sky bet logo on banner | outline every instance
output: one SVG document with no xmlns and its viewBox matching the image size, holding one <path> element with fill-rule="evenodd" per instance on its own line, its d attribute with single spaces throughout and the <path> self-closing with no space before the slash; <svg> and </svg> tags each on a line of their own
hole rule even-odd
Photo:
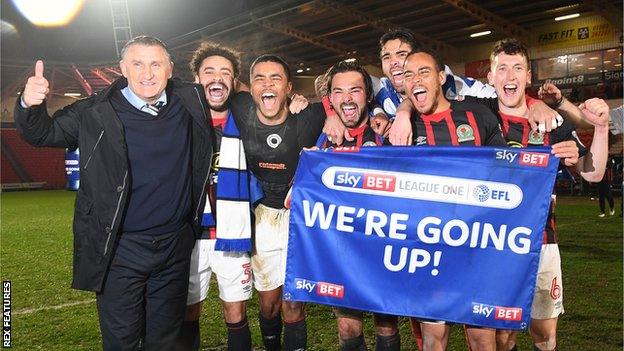
<svg viewBox="0 0 624 351">
<path fill-rule="evenodd" d="M 295 278 L 295 288 L 299 290 L 303 290 L 310 294 L 315 294 L 321 296 L 328 296 L 340 299 L 344 297 L 344 287 L 340 285 L 324 282 L 317 282 L 304 279 Z"/>
<path fill-rule="evenodd" d="M 506 149 L 504 150 L 497 150 L 495 156 L 496 160 L 499 160 L 511 163 L 517 162 L 517 164 L 528 166 L 547 167 L 549 160 L 549 154 L 540 153 L 536 152 L 520 151 Z"/>
<path fill-rule="evenodd" d="M 506 329 L 525 329 L 528 325 L 543 231 L 559 159 L 549 155 L 550 149 L 532 148 L 530 152 L 517 149 L 430 147 L 363 148 L 357 153 L 306 151 L 302 153 L 295 177 L 292 197 L 284 299 L 326 304 L 382 313 L 409 316 Z"/>
<path fill-rule="evenodd" d="M 447 177 L 430 175 L 418 173 L 392 172 L 378 170 L 372 171 L 356 168 L 335 166 L 327 168 L 322 175 L 322 182 L 328 188 L 342 191 L 411 199 L 489 207 L 500 208 L 515 208 L 522 201 L 523 193 L 519 187 L 510 183 L 483 181 L 458 177 Z"/>
<path fill-rule="evenodd" d="M 355 188 L 369 189 L 383 191 L 394 191 L 395 183 L 395 177 L 392 175 L 387 175 L 366 173 L 343 171 L 336 171 L 334 178 L 334 185 Z"/>
</svg>

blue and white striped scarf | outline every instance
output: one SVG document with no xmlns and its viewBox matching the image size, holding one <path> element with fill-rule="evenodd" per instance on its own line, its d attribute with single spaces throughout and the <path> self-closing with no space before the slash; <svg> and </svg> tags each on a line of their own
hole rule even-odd
<svg viewBox="0 0 624 351">
<path fill-rule="evenodd" d="M 210 201 L 207 199 L 202 218 L 202 227 L 214 227 L 216 223 L 216 235 L 217 239 L 215 249 L 219 251 L 251 251 L 252 220 L 251 215 L 254 204 L 264 196 L 260 184 L 252 173 L 247 169 L 244 149 L 240 134 L 230 110 L 223 128 L 218 165 L 218 179 L 216 197 L 216 221 L 211 209 Z"/>
</svg>

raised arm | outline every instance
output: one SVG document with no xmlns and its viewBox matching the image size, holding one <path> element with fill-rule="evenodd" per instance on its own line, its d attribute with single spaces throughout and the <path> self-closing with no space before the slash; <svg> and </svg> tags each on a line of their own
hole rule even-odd
<svg viewBox="0 0 624 351">
<path fill-rule="evenodd" d="M 44 61 L 38 60 L 35 65 L 34 75 L 28 79 L 21 97 L 16 102 L 14 113 L 17 128 L 27 142 L 35 146 L 69 147 L 73 148 L 77 147 L 79 123 L 79 117 L 73 104 L 55 113 L 54 118 L 50 118 L 46 108 L 45 100 L 46 96 L 49 92 L 49 83 L 44 76 Z"/>
<path fill-rule="evenodd" d="M 592 143 L 588 152 L 580 161 L 577 168 L 584 179 L 590 182 L 598 182 L 603 178 L 608 157 L 608 133 L 609 131 L 608 124 L 604 125 L 594 125 L 594 131 Z M 609 116 L 609 108 L 604 100 L 597 98 L 593 98 L 586 101 L 580 105 L 580 110 L 585 120 L 598 121 L 608 120 Z"/>
<path fill-rule="evenodd" d="M 545 83 L 539 88 L 538 95 L 540 99 L 550 106 L 556 109 L 564 117 L 572 122 L 576 127 L 603 126 L 608 125 L 609 117 L 608 112 L 606 116 L 593 114 L 587 115 L 583 114 L 579 108 L 578 108 L 563 96 L 560 90 L 553 83 Z"/>
</svg>

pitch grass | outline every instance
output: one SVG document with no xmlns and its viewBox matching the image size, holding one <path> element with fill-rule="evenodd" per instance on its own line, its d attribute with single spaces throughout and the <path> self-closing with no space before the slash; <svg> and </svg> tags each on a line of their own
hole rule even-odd
<svg viewBox="0 0 624 351">
<path fill-rule="evenodd" d="M 0 236 L 1 279 L 12 281 L 12 340 L 14 350 L 96 350 L 101 348 L 94 294 L 70 289 L 72 257 L 72 240 L 71 227 L 74 193 L 65 191 L 38 191 L 36 192 L 2 193 L 0 201 Z M 622 327 L 623 280 L 622 257 L 622 217 L 597 218 L 598 204 L 586 198 L 559 197 L 558 214 L 560 248 L 563 258 L 565 315 L 559 320 L 559 350 L 621 350 L 623 346 Z M 309 350 L 337 350 L 338 342 L 334 317 L 328 307 L 311 304 L 307 307 Z M 202 350 L 226 350 L 226 332 L 213 278 L 209 297 L 201 320 Z M 248 314 L 253 336 L 253 345 L 258 350 L 263 349 L 259 334 L 257 301 L 255 296 L 249 303 Z M 461 329 L 456 325 L 452 330 L 449 350 L 466 350 Z M 407 320 L 401 322 L 402 350 L 415 350 L 415 345 L 410 335 Z M 366 321 L 367 344 L 372 348 L 374 344 L 372 321 L 369 316 Z M 519 336 L 520 350 L 532 350 L 531 343 L 526 333 Z"/>
</svg>

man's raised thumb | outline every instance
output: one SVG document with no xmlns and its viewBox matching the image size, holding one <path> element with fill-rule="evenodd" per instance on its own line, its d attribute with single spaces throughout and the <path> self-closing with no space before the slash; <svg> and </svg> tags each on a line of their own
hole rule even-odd
<svg viewBox="0 0 624 351">
<path fill-rule="evenodd" d="M 44 64 L 42 60 L 37 60 L 35 66 L 35 77 L 39 78 L 43 78 L 44 68 Z"/>
</svg>

